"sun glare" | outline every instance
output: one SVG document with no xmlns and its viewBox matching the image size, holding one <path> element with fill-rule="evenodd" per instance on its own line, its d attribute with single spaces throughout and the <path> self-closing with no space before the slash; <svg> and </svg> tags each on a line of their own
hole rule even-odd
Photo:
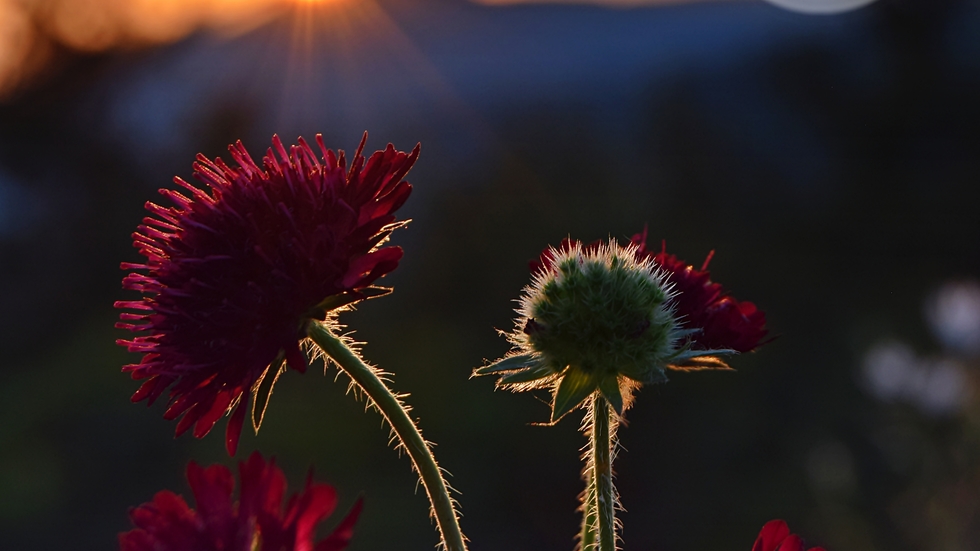
<svg viewBox="0 0 980 551">
<path fill-rule="evenodd" d="M 376 113 L 378 98 L 394 89 L 377 85 L 376 76 L 387 71 L 398 76 L 400 93 L 433 97 L 471 125 L 472 115 L 432 63 L 377 0 L 149 0 L 46 0 L 42 2 L 0 0 L 0 99 L 30 82 L 29 78 L 48 62 L 44 53 L 60 46 L 88 53 L 172 43 L 195 32 L 210 31 L 226 38 L 239 36 L 266 24 L 272 31 L 258 34 L 250 40 L 268 40 L 267 56 L 254 56 L 250 61 L 259 72 L 279 75 L 270 85 L 280 87 L 277 123 L 298 124 L 322 117 L 324 100 L 344 106 L 338 116 L 358 127 L 359 121 Z"/>
<path fill-rule="evenodd" d="M 46 63 L 49 56 L 45 55 L 58 45 L 85 52 L 97 52 L 123 47 L 152 45 L 176 41 L 199 29 L 208 29 L 227 36 L 234 36 L 255 28 L 277 17 L 300 0 L 168 0 L 164 3 L 157 0 L 47 0 L 43 2 L 16 0 L 0 0 L 0 98 L 19 84 L 21 79 L 35 73 Z M 339 0 L 321 0 L 317 3 L 333 4 Z M 304 0 L 303 4 L 313 4 L 311 0 Z"/>
</svg>

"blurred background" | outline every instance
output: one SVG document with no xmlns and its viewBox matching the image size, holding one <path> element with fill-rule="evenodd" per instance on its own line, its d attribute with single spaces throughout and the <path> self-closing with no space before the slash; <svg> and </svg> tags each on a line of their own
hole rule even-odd
<svg viewBox="0 0 980 551">
<path fill-rule="evenodd" d="M 393 240 L 407 251 L 400 268 L 381 281 L 397 291 L 341 318 L 365 342 L 364 355 L 395 374 L 461 496 L 462 524 L 475 550 L 572 550 L 578 525 L 580 413 L 548 429 L 546 397 L 494 392 L 492 379 L 468 380 L 471 369 L 508 351 L 495 329 L 511 329 L 514 302 L 529 279 L 527 261 L 563 238 L 627 238 L 648 225 L 652 247 L 665 238 L 671 250 L 696 265 L 714 248 L 713 278 L 766 311 L 775 342 L 732 361 L 738 372 L 675 374 L 669 384 L 642 390 L 624 428 L 617 467 L 626 550 L 749 550 L 763 522 L 782 517 L 811 543 L 835 551 L 969 550 L 980 546 L 980 49 L 980 4 L 971 0 L 881 0 L 856 9 L 829 0 L 822 15 L 789 10 L 762 1 L 521 3 L 484 0 L 0 0 L 0 547 L 7 549 L 114 549 L 116 533 L 130 529 L 127 510 L 166 488 L 190 496 L 183 473 L 187 462 L 235 464 L 222 449 L 223 420 L 207 439 L 175 438 L 160 404 L 150 408 L 128 401 L 138 385 L 119 370 L 136 359 L 115 344 L 113 301 L 135 297 L 121 288 L 119 262 L 140 260 L 129 237 L 144 215 L 143 204 L 176 175 L 189 178 L 194 154 L 220 155 L 238 138 L 258 157 L 276 132 L 288 140 L 323 132 L 327 146 L 354 150 L 363 130 L 371 131 L 367 150 L 422 144 L 422 157 L 409 177 L 416 189 L 401 213 L 415 220 Z M 245 434 L 238 458 L 255 449 L 276 456 L 296 488 L 309 468 L 339 488 L 345 509 L 362 493 L 367 503 L 352 549 L 432 550 L 437 538 L 407 459 L 390 450 L 379 416 L 345 395 L 346 382 L 313 370 L 303 376 L 291 371 L 279 381 L 260 435 Z"/>
</svg>

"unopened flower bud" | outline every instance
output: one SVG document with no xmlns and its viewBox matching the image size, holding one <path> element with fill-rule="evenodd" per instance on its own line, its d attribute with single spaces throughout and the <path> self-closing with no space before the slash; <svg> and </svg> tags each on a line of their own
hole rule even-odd
<svg viewBox="0 0 980 551">
<path fill-rule="evenodd" d="M 612 240 L 585 246 L 579 242 L 566 241 L 560 248 L 546 251 L 530 285 L 524 289 L 515 330 L 507 336 L 517 349 L 515 353 L 490 365 L 476 370 L 476 375 L 501 374 L 497 385 L 515 390 L 553 387 L 552 423 L 580 404 L 597 389 L 619 413 L 629 401 L 631 389 L 639 385 L 666 381 L 665 370 L 668 365 L 689 358 L 690 352 L 682 341 L 689 332 L 681 328 L 671 306 L 672 291 L 665 281 L 665 274 L 654 261 L 637 254 L 635 246 L 622 247 Z"/>
</svg>

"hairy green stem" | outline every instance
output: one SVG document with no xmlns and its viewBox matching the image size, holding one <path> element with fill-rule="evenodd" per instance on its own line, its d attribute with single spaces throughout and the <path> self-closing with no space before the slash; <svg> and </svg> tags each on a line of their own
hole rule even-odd
<svg viewBox="0 0 980 551">
<path fill-rule="evenodd" d="M 591 437 L 593 478 L 595 487 L 597 523 L 598 551 L 615 551 L 616 547 L 615 530 L 615 513 L 616 497 L 612 479 L 612 445 L 610 416 L 612 412 L 606 400 L 600 392 L 594 392 L 593 397 L 592 412 L 593 422 Z"/>
<path fill-rule="evenodd" d="M 579 551 L 594 551 L 596 540 L 596 491 L 591 464 L 590 462 L 583 472 L 583 478 L 586 482 L 586 488 L 583 493 L 581 510 L 583 515 L 582 524 L 579 540 Z"/>
<path fill-rule="evenodd" d="M 431 504 L 445 551 L 465 551 L 465 539 L 461 532 L 453 502 L 448 493 L 446 483 L 430 449 L 403 405 L 379 377 L 375 369 L 365 364 L 358 355 L 320 323 L 309 322 L 306 333 L 364 392 L 377 408 L 392 428 L 411 459 L 421 479 Z"/>
</svg>

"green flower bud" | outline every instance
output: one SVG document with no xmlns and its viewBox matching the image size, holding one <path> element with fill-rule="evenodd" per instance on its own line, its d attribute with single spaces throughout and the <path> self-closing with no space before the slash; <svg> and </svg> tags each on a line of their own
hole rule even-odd
<svg viewBox="0 0 980 551">
<path fill-rule="evenodd" d="M 476 370 L 475 375 L 499 374 L 498 386 L 517 391 L 551 387 L 554 393 L 551 421 L 555 422 L 580 404 L 595 391 L 599 391 L 619 414 L 630 402 L 633 389 L 641 385 L 667 381 L 665 370 L 675 364 L 683 364 L 693 358 L 726 351 L 690 351 L 684 339 L 692 332 L 681 328 L 671 304 L 673 292 L 665 280 L 665 273 L 651 260 L 636 253 L 636 246 L 620 247 L 614 239 L 607 243 L 598 242 L 585 247 L 579 241 L 565 241 L 560 249 L 551 248 L 542 255 L 541 265 L 521 297 L 515 331 L 506 334 L 516 350 L 503 359 Z"/>
</svg>

